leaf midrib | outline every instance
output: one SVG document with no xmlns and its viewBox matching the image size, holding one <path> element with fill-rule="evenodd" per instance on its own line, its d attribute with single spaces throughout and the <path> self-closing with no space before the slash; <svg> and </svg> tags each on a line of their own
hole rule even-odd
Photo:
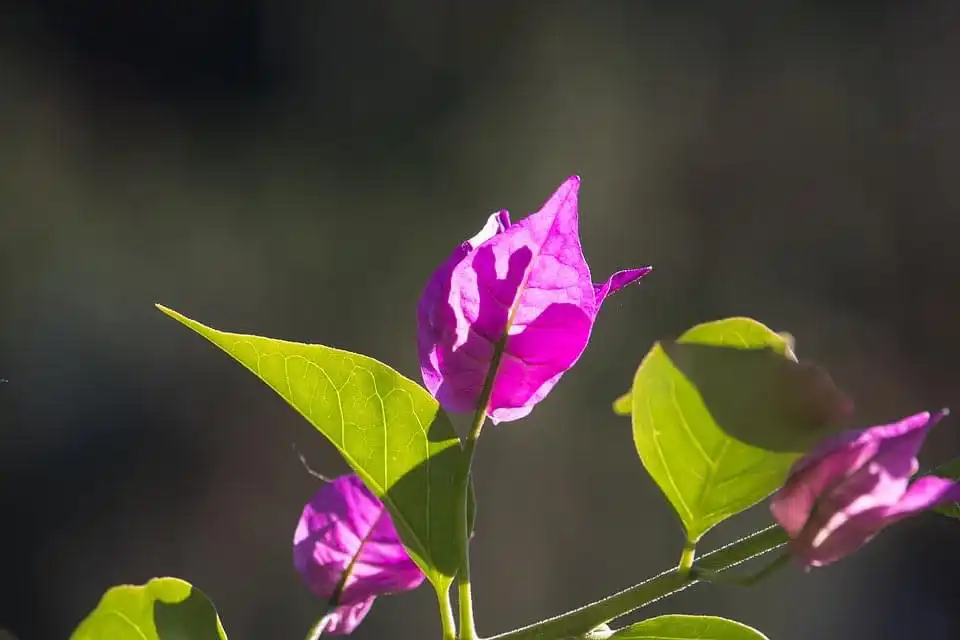
<svg viewBox="0 0 960 640">
<path fill-rule="evenodd" d="M 388 490 L 372 477 L 348 450 L 345 435 L 345 420 L 341 395 L 342 387 L 338 388 L 324 368 L 304 356 L 295 355 L 315 368 L 327 379 L 337 399 L 341 423 L 341 445 L 335 445 L 351 467 L 355 469 L 376 491 L 385 505 L 389 505 L 391 513 L 397 515 L 397 522 L 418 546 L 417 552 L 425 558 L 432 558 L 428 547 L 416 533 L 398 505 L 389 496 Z M 386 445 L 386 412 L 383 402 L 383 397 L 377 388 L 376 377 L 372 372 L 367 371 L 370 375 L 381 410 L 384 434 L 384 478 L 389 481 L 388 462 L 388 449 Z M 234 348 L 240 344 L 248 344 L 257 354 L 257 372 L 246 365 L 230 351 L 222 347 L 225 352 L 261 379 L 265 380 L 260 367 L 261 352 L 254 343 L 235 334 Z M 302 415 L 321 433 L 326 433 L 314 421 L 312 417 L 300 409 L 294 401 L 292 391 L 288 398 L 281 395 L 296 411 Z M 428 455 L 425 460 L 428 482 L 427 507 L 427 524 L 430 520 L 429 481 L 431 468 L 431 456 Z M 422 423 L 415 410 L 410 411 L 417 421 L 425 440 L 429 453 L 429 441 Z M 278 352 L 284 359 L 285 380 L 290 390 L 290 377 L 286 365 L 289 355 Z M 274 342 L 308 347 L 317 345 L 274 340 Z M 357 369 L 365 370 L 351 361 L 352 370 L 347 377 L 348 382 Z M 434 569 L 430 574 L 437 579 L 441 574 Z M 429 524 L 426 525 L 428 544 L 429 542 Z M 352 359 L 353 354 L 342 352 Z M 227 335 L 224 331 L 219 333 Z"/>
<path fill-rule="evenodd" d="M 249 334 L 240 334 L 216 330 L 173 310 L 158 304 L 160 310 L 205 338 L 209 342 L 224 352 L 274 390 L 293 408 L 321 433 L 327 435 L 309 416 L 295 404 L 292 392 L 287 399 L 279 390 L 268 383 L 259 370 L 262 354 L 252 339 L 268 340 L 279 345 L 288 345 L 292 347 L 311 348 L 319 347 L 347 358 L 354 369 L 359 368 L 353 360 L 357 354 L 332 347 L 275 339 L 269 339 Z M 334 444 L 351 467 L 379 494 L 382 501 L 391 508 L 391 513 L 396 515 L 395 524 L 404 530 L 417 547 L 415 551 L 425 559 L 430 559 L 431 566 L 425 571 L 435 585 L 441 581 L 449 583 L 453 576 L 447 576 L 436 569 L 434 559 L 429 549 L 419 535 L 415 532 L 407 518 L 387 492 L 357 461 L 346 448 L 346 439 L 342 437 L 340 445 Z M 345 432 L 345 420 L 339 390 L 323 367 L 303 356 L 298 356 L 314 367 L 326 378 L 337 397 L 341 421 L 341 431 Z M 231 352 L 238 344 L 248 344 L 257 356 L 257 371 L 240 359 Z M 419 416 L 413 406 L 410 411 L 416 420 L 426 441 L 426 451 L 430 453 L 430 442 Z M 278 355 L 284 358 L 284 376 L 289 388 L 290 377 L 286 367 L 287 355 L 278 351 Z M 230 349 L 218 340 L 211 339 L 211 335 L 234 341 Z M 382 403 L 382 398 L 376 388 L 376 376 L 370 371 L 376 394 Z M 431 455 L 426 455 L 425 462 L 428 466 L 428 480 Z M 383 415 L 384 428 L 386 428 L 386 415 L 384 410 Z M 386 369 L 400 375 L 385 365 L 379 364 Z M 431 513 L 428 501 L 427 514 Z M 311 394 L 311 402 L 315 389 Z M 384 444 L 386 452 L 386 437 Z"/>
</svg>

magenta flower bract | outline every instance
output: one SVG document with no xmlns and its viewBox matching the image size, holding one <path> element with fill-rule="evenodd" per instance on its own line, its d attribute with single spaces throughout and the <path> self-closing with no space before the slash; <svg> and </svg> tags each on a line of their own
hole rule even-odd
<svg viewBox="0 0 960 640">
<path fill-rule="evenodd" d="M 807 568 L 827 565 L 851 553 L 868 542 L 887 526 L 899 520 L 944 503 L 960 500 L 960 485 L 952 480 L 927 475 L 910 483 L 919 466 L 917 455 L 929 430 L 946 414 L 945 410 L 932 415 L 925 412 L 908 417 L 894 423 L 839 435 L 827 441 L 795 464 L 784 486 L 774 496 L 771 505 L 772 515 L 791 537 L 791 549 Z"/>
<path fill-rule="evenodd" d="M 564 182 L 539 211 L 512 225 L 507 210 L 494 213 L 476 236 L 461 244 L 430 278 L 418 306 L 418 345 L 423 378 L 427 387 L 445 409 L 454 412 L 475 412 L 499 340 L 507 336 L 487 411 L 494 422 L 522 419 L 547 395 L 565 371 L 573 367 L 585 348 L 602 301 L 609 295 L 649 273 L 650 266 L 618 272 L 601 285 L 593 284 L 579 241 L 577 197 L 580 181 L 575 175 Z"/>
<path fill-rule="evenodd" d="M 383 505 L 354 473 L 339 477 L 321 487 L 304 509 L 294 535 L 294 565 L 312 591 L 334 608 L 330 615 L 323 633 L 337 635 L 350 634 L 367 614 L 376 596 L 415 589 L 426 577 L 409 556 L 402 544 L 389 514 Z"/>
</svg>

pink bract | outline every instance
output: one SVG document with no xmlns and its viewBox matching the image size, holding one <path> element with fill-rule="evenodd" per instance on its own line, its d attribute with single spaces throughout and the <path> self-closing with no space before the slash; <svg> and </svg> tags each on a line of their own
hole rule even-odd
<svg viewBox="0 0 960 640">
<path fill-rule="evenodd" d="M 829 440 L 795 464 L 785 484 L 772 499 L 771 508 L 773 516 L 791 538 L 791 549 L 807 568 L 828 565 L 855 551 L 875 537 L 881 530 L 899 520 L 944 503 L 960 500 L 960 484 L 948 479 L 926 475 L 910 483 L 919 466 L 917 455 L 928 432 L 947 412 L 941 411 L 936 414 L 920 413 L 891 424 L 877 426 L 861 431 L 844 434 Z"/>
<path fill-rule="evenodd" d="M 415 589 L 426 577 L 409 556 L 402 544 L 389 514 L 382 503 L 363 483 L 357 475 L 343 475 L 322 486 L 304 508 L 294 536 L 294 565 L 312 591 L 332 608 L 325 630 L 326 634 L 347 634 L 353 631 L 369 610 L 376 596 Z"/>
<path fill-rule="evenodd" d="M 418 345 L 424 384 L 446 410 L 453 412 L 475 412 L 494 356 L 496 344 L 506 338 L 487 411 L 494 422 L 517 420 L 527 415 L 553 388 L 561 376 L 576 363 L 586 346 L 603 299 L 626 285 L 638 281 L 652 269 L 648 266 L 615 273 L 603 284 L 594 284 L 580 245 L 578 225 L 578 176 L 567 179 L 539 210 L 513 225 L 506 210 L 494 213 L 476 236 L 461 244 L 430 278 L 418 306 Z"/>
</svg>

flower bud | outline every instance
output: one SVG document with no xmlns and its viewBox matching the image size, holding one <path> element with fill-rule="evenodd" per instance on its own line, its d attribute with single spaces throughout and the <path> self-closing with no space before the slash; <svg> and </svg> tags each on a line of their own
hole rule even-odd
<svg viewBox="0 0 960 640">
<path fill-rule="evenodd" d="M 791 537 L 791 549 L 807 568 L 827 565 L 853 552 L 868 542 L 884 528 L 899 520 L 944 503 L 960 500 L 960 484 L 948 479 L 927 475 L 910 483 L 919 466 L 917 455 L 928 432 L 948 412 L 944 410 L 933 415 L 923 412 L 903 419 L 898 422 L 840 435 L 827 441 L 795 464 L 784 486 L 774 496 L 771 505 L 772 515 Z"/>
</svg>

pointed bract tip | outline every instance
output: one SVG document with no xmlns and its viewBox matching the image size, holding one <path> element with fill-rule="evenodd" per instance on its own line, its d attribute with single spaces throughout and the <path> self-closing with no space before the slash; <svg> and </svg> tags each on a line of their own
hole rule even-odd
<svg viewBox="0 0 960 640">
<path fill-rule="evenodd" d="M 574 174 L 559 184 L 561 185 L 553 192 L 552 198 L 554 198 L 561 194 L 565 194 L 569 196 L 570 192 L 577 196 L 580 192 L 580 176 Z"/>
<path fill-rule="evenodd" d="M 565 179 L 556 190 L 554 193 L 554 197 L 562 192 L 568 193 L 572 191 L 574 194 L 578 194 L 581 182 L 581 179 L 579 175 L 574 174 Z"/>
</svg>

